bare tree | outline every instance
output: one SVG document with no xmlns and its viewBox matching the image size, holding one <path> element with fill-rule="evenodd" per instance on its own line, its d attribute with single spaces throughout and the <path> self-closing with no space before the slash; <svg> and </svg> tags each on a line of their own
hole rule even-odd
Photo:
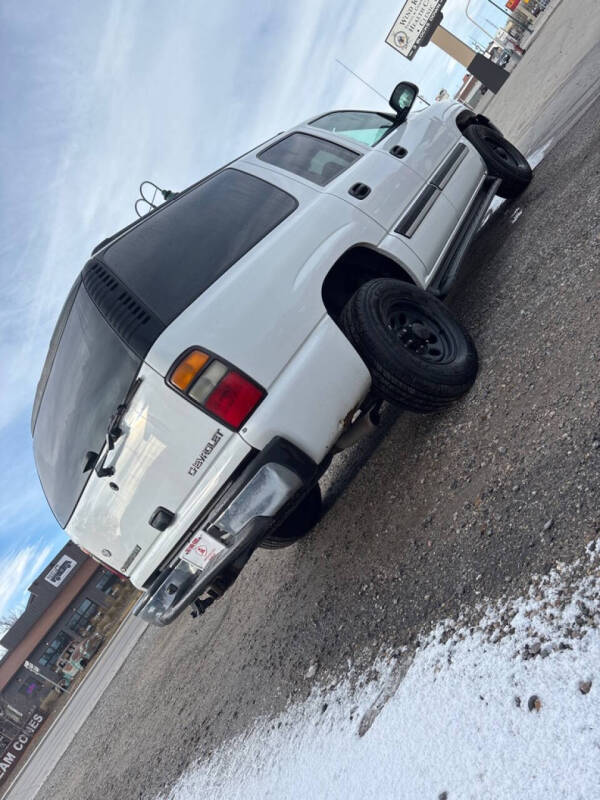
<svg viewBox="0 0 600 800">
<path fill-rule="evenodd" d="M 6 612 L 0 616 L 0 633 L 5 634 L 7 630 L 11 628 L 21 616 L 23 612 L 22 608 L 17 607 Z"/>
</svg>

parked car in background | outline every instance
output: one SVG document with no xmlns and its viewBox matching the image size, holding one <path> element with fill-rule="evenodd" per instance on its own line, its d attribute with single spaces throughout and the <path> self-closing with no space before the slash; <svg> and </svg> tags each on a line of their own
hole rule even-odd
<svg viewBox="0 0 600 800">
<path fill-rule="evenodd" d="M 511 58 L 511 52 L 508 50 L 504 50 L 499 57 L 497 63 L 502 67 L 506 66 L 509 62 Z"/>
</svg>

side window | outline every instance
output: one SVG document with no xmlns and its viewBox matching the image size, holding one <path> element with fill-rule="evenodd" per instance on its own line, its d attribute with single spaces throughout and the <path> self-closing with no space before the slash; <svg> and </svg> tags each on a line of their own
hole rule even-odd
<svg viewBox="0 0 600 800">
<path fill-rule="evenodd" d="M 343 172 L 360 157 L 360 154 L 329 141 L 318 137 L 302 133 L 293 133 L 264 150 L 258 155 L 259 159 L 300 176 L 320 186 L 324 186 Z"/>
<path fill-rule="evenodd" d="M 72 640 L 68 635 L 61 631 L 54 640 L 49 644 L 40 657 L 38 663 L 42 666 L 53 666 L 56 662 L 60 654 Z"/>
<path fill-rule="evenodd" d="M 80 604 L 75 610 L 69 620 L 68 625 L 69 629 L 81 632 L 89 622 L 89 620 L 98 612 L 98 605 L 86 598 Z"/>
<path fill-rule="evenodd" d="M 385 115 L 373 112 L 349 111 L 343 111 L 327 114 L 309 124 L 314 127 L 340 134 L 354 140 L 373 147 L 394 128 L 396 123 Z"/>
<path fill-rule="evenodd" d="M 101 574 L 96 584 L 96 588 L 106 594 L 109 593 L 113 585 L 118 581 L 118 577 L 113 573 L 109 572 L 108 570 L 104 570 Z"/>
</svg>

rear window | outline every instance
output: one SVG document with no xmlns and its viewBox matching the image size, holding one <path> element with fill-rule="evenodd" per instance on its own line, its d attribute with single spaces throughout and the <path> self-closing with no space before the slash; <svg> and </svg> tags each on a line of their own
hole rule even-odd
<svg viewBox="0 0 600 800">
<path fill-rule="evenodd" d="M 105 263 L 164 324 L 168 324 L 239 259 L 298 207 L 295 198 L 270 183 L 238 170 L 229 168 L 218 173 L 163 207 L 110 246 L 101 257 Z"/>
<path fill-rule="evenodd" d="M 293 173 L 323 187 L 343 172 L 359 158 L 360 154 L 324 139 L 304 133 L 294 133 L 265 149 L 258 155 L 259 159 Z"/>
<path fill-rule="evenodd" d="M 75 295 L 68 298 L 65 310 L 68 316 L 61 315 L 43 376 L 34 424 L 33 436 L 35 463 L 45 495 L 59 524 L 64 527 L 68 521 L 91 473 L 83 472 L 87 451 L 101 452 L 110 418 L 124 399 L 142 361 L 123 342 L 101 315 L 82 284 L 77 283 Z"/>
</svg>

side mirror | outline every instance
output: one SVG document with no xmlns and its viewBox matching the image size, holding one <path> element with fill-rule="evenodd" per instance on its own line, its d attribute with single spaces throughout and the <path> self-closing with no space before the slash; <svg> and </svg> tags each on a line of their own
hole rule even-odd
<svg viewBox="0 0 600 800">
<path fill-rule="evenodd" d="M 405 121 L 409 112 L 418 96 L 418 87 L 414 84 L 407 82 L 400 82 L 394 89 L 390 98 L 389 103 L 392 108 L 396 113 L 399 122 Z"/>
</svg>

